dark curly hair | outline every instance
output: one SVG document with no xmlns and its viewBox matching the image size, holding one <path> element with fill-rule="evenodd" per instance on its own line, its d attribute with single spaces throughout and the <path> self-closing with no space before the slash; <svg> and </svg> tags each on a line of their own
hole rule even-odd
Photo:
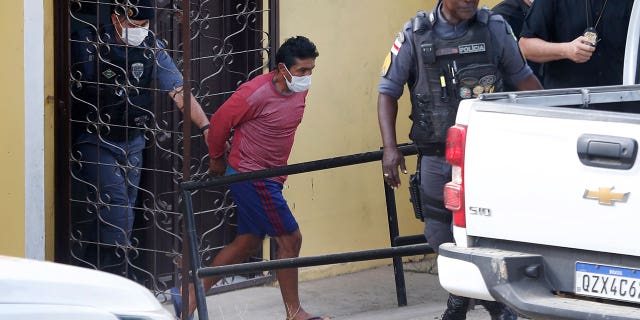
<svg viewBox="0 0 640 320">
<path fill-rule="evenodd" d="M 300 59 L 317 58 L 319 54 L 316 47 L 314 43 L 307 38 L 303 36 L 296 36 L 287 39 L 280 47 L 276 54 L 276 64 L 283 63 L 289 68 L 296 63 L 295 58 Z"/>
</svg>

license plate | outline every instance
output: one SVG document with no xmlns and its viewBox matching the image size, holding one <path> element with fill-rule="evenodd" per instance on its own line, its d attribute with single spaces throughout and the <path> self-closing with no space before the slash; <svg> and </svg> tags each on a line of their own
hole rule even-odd
<svg viewBox="0 0 640 320">
<path fill-rule="evenodd" d="M 575 266 L 575 293 L 579 295 L 609 299 L 617 300 L 636 303 L 640 303 L 640 270 L 622 267 L 577 262 Z"/>
</svg>

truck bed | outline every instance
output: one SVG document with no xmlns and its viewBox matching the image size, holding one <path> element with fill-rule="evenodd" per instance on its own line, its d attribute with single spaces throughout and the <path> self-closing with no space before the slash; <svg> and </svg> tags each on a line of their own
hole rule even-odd
<svg viewBox="0 0 640 320">
<path fill-rule="evenodd" d="M 573 108 L 502 103 L 496 101 L 474 105 L 468 119 L 468 129 L 465 153 L 465 196 L 467 208 L 482 208 L 486 214 L 473 214 L 472 210 L 467 211 L 467 235 L 631 255 L 640 255 L 640 247 L 632 238 L 640 224 L 640 186 L 639 182 L 640 168 L 633 162 L 623 167 L 621 159 L 598 154 L 586 155 L 579 149 L 586 145 L 587 153 L 595 146 L 624 149 L 626 140 L 632 145 L 626 153 L 637 153 L 637 141 L 640 137 L 640 115 L 636 114 Z M 640 101 L 636 104 L 640 112 Z"/>
</svg>

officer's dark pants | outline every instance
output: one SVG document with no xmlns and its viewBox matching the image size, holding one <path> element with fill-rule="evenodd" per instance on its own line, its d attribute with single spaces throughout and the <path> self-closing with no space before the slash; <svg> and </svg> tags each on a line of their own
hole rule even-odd
<svg viewBox="0 0 640 320">
<path fill-rule="evenodd" d="M 421 162 L 420 166 L 421 174 L 421 198 L 422 206 L 425 217 L 425 228 L 424 232 L 428 243 L 433 249 L 437 253 L 441 244 L 450 242 L 454 242 L 451 224 L 452 213 L 444 207 L 444 202 L 443 189 L 445 184 L 451 181 L 451 166 L 445 161 L 444 157 L 438 156 L 421 156 Z"/>
<path fill-rule="evenodd" d="M 140 181 L 142 158 L 142 151 L 146 142 L 141 134 L 130 137 L 128 141 L 116 142 L 99 138 L 95 135 L 84 133 L 76 140 L 74 155 L 81 163 L 79 174 L 88 189 L 88 197 L 87 212 L 94 214 L 95 226 L 85 238 L 98 243 L 98 247 L 88 249 L 86 260 L 98 262 L 96 267 L 102 270 L 126 276 L 128 251 L 134 219 L 133 209 L 135 205 Z"/>
<path fill-rule="evenodd" d="M 421 156 L 420 171 L 421 169 L 421 199 L 423 211 L 425 218 L 425 227 L 424 232 L 428 243 L 436 253 L 438 253 L 440 244 L 454 242 L 451 220 L 452 218 L 452 213 L 444 207 L 444 185 L 451 180 L 451 165 L 447 164 L 443 156 Z M 451 294 L 447 302 L 447 308 L 442 317 L 443 320 L 462 320 L 466 319 L 466 315 L 469 304 L 469 298 L 457 296 Z M 481 304 L 488 310 L 491 315 L 492 320 L 508 320 L 517 318 L 516 314 L 509 308 L 499 302 L 491 301 L 477 301 Z"/>
</svg>

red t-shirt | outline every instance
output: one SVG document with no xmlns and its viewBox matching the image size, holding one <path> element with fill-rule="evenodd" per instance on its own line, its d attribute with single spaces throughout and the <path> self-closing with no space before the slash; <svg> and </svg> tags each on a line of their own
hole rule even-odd
<svg viewBox="0 0 640 320">
<path fill-rule="evenodd" d="M 286 165 L 293 145 L 296 130 L 302 119 L 305 106 L 305 99 L 308 91 L 298 93 L 284 94 L 278 91 L 272 81 L 276 73 L 274 71 L 267 74 L 261 75 L 241 85 L 235 93 L 214 113 L 210 120 L 210 127 L 208 136 L 209 154 L 211 158 L 217 158 L 225 153 L 225 143 L 229 137 L 231 129 L 235 129 L 229 161 L 229 165 L 241 173 Z M 286 180 L 286 176 L 272 177 L 272 180 L 282 183 Z"/>
</svg>

